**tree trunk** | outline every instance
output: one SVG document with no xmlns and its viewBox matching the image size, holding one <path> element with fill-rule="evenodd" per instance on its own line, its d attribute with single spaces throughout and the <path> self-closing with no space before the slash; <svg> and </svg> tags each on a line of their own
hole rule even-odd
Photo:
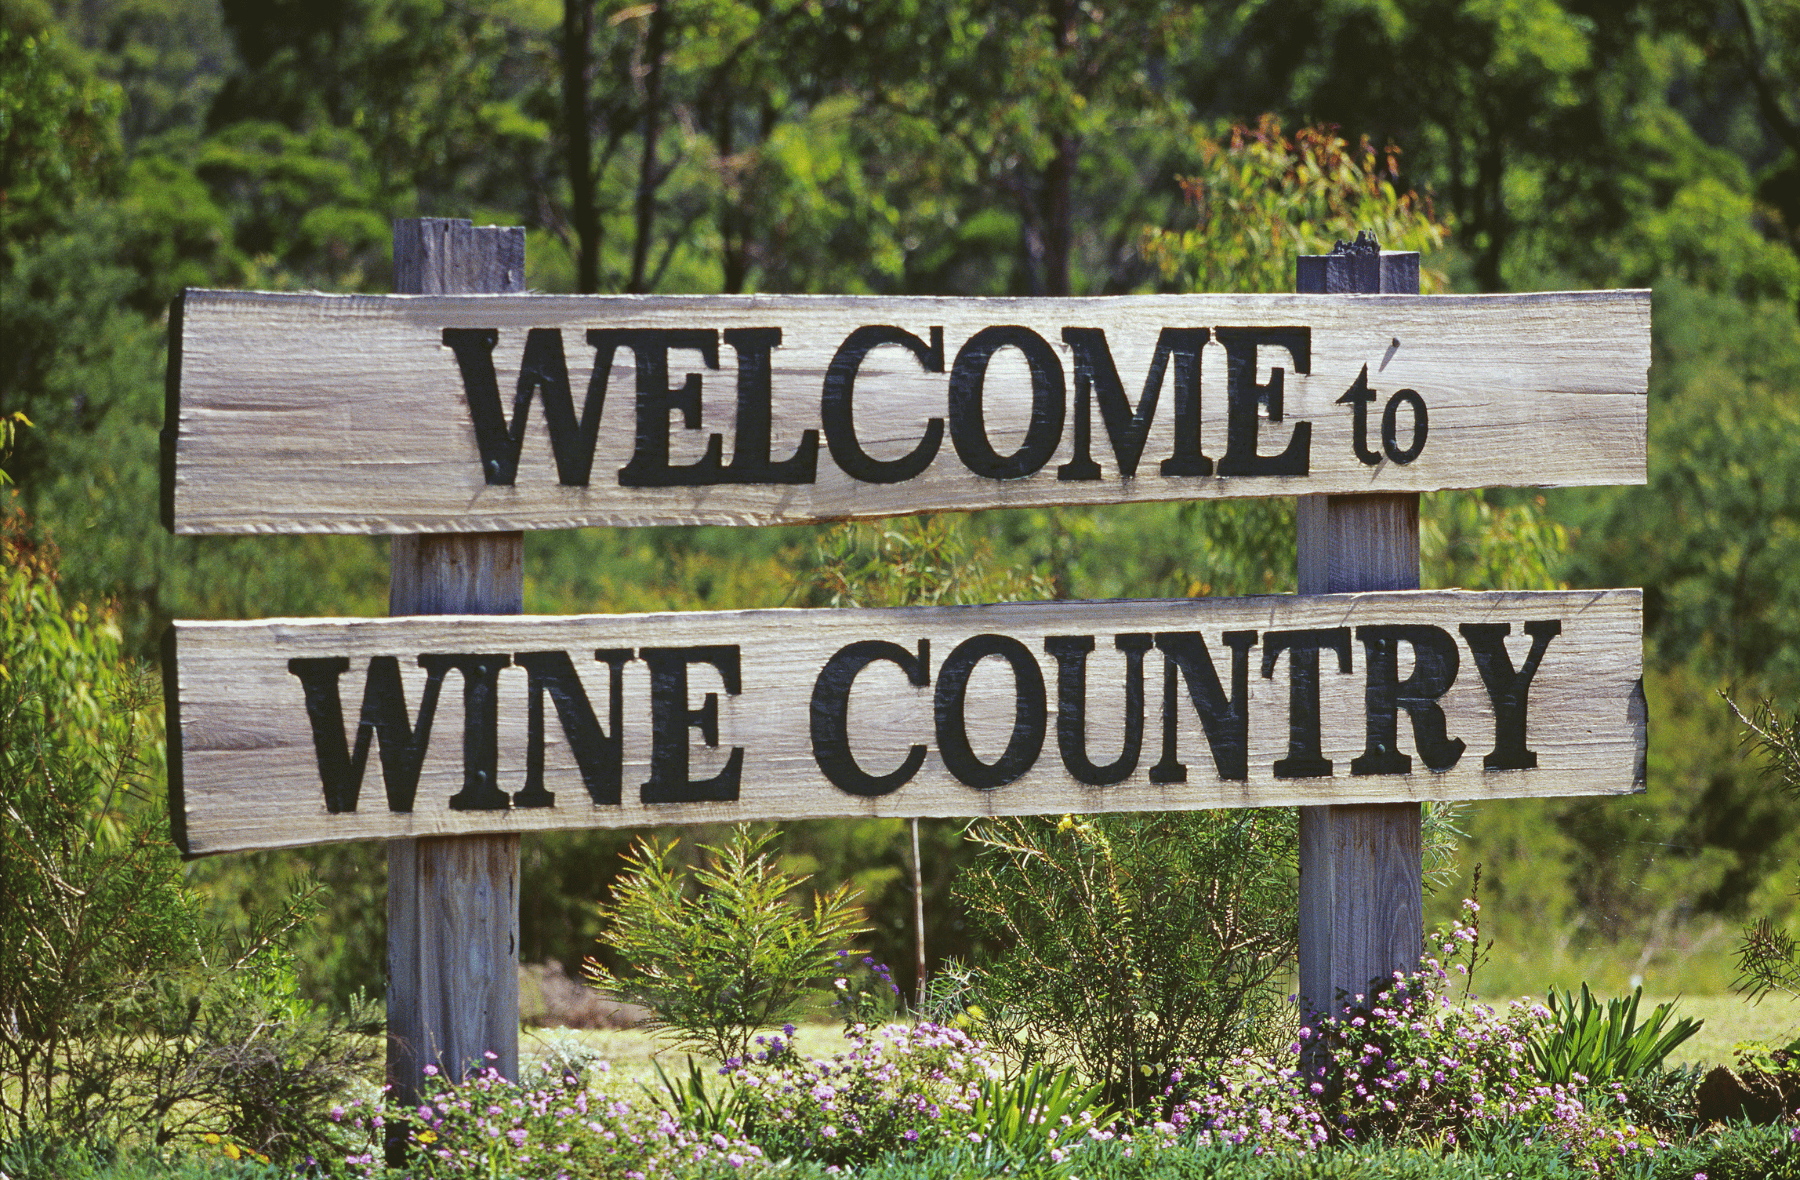
<svg viewBox="0 0 1800 1180">
<path fill-rule="evenodd" d="M 643 133 L 644 142 L 635 210 L 636 233 L 628 292 L 645 293 L 649 248 L 655 220 L 655 196 L 658 185 L 657 170 L 657 149 L 662 111 L 661 84 L 669 16 L 666 8 L 658 3 L 651 14 L 646 46 L 646 85 Z"/>
<path fill-rule="evenodd" d="M 598 292 L 599 232 L 589 110 L 589 56 L 593 30 L 593 0 L 564 0 L 563 81 L 564 112 L 567 129 L 567 167 L 571 188 L 573 225 L 577 240 L 577 293 L 590 294 Z"/>
</svg>

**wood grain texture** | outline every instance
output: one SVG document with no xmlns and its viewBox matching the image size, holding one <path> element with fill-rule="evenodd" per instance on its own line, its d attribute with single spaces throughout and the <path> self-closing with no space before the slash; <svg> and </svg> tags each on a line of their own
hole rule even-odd
<svg viewBox="0 0 1800 1180">
<path fill-rule="evenodd" d="M 955 299 L 928 297 L 340 296 L 189 290 L 178 312 L 165 436 L 168 517 L 182 533 L 503 531 L 593 525 L 780 523 L 944 509 L 1522 485 L 1643 483 L 1650 304 L 1647 291 L 1485 296 L 1139 296 L 1091 299 Z M 950 425 L 928 467 L 901 483 L 864 482 L 844 473 L 830 448 L 846 431 L 824 431 L 812 483 L 621 487 L 618 474 L 636 454 L 638 372 L 632 348 L 614 350 L 587 484 L 561 485 L 539 396 L 533 395 L 513 484 L 488 484 L 448 328 L 496 330 L 493 371 L 509 421 L 528 330 L 560 330 L 576 415 L 584 406 L 598 352 L 585 342 L 588 329 L 780 328 L 782 340 L 771 352 L 770 459 L 789 458 L 820 423 L 824 374 L 853 330 L 889 324 L 924 341 L 942 328 L 945 371 L 929 372 L 903 346 L 878 346 L 862 362 L 851 399 L 855 441 L 871 458 L 892 462 L 912 452 L 935 419 Z M 1102 329 L 1125 399 L 1138 406 L 1163 328 L 1208 328 L 1213 338 L 1200 353 L 1199 449 L 1217 464 L 1228 449 L 1227 365 L 1217 328 L 1308 327 L 1311 371 L 1303 376 L 1286 348 L 1259 346 L 1255 383 L 1285 369 L 1282 421 L 1259 420 L 1259 455 L 1280 453 L 1299 422 L 1311 423 L 1308 475 L 1162 475 L 1161 462 L 1175 454 L 1175 364 L 1169 362 L 1136 475 L 1124 479 L 1096 394 L 1086 417 L 1099 479 L 1058 479 L 1077 449 L 1076 364 L 1064 328 Z M 1063 419 L 1048 459 L 1017 479 L 977 475 L 962 458 L 948 406 L 949 370 L 970 338 L 996 324 L 1025 327 L 1043 339 L 1061 372 Z M 697 417 L 665 411 L 670 465 L 701 463 L 714 435 L 725 463 L 737 461 L 738 349 L 721 341 L 715 370 L 695 350 L 670 349 L 667 379 L 675 390 L 692 373 L 700 388 Z M 986 367 L 979 419 L 993 454 L 1008 458 L 1024 448 L 1032 411 L 1031 378 L 1018 348 L 1000 347 Z M 1430 416 L 1424 448 L 1406 464 L 1381 456 L 1382 411 L 1400 389 L 1416 389 Z M 1353 405 L 1339 403 L 1367 366 L 1368 464 L 1353 447 Z M 1401 452 L 1412 438 L 1412 410 L 1401 406 L 1394 419 Z"/>
<path fill-rule="evenodd" d="M 1298 971 L 1302 1014 L 1335 1009 L 1340 995 L 1353 1003 L 1396 970 L 1409 971 L 1417 964 L 1422 944 L 1422 812 L 1418 801 L 1300 807 Z M 1298 590 L 1301 595 L 1418 589 L 1420 582 L 1420 505 L 1417 491 L 1381 494 L 1302 496 L 1297 512 Z M 1301 258 L 1296 285 L 1302 293 L 1419 293 L 1419 256 L 1411 252 L 1368 251 Z"/>
<path fill-rule="evenodd" d="M 1641 594 L 1634 590 L 1521 593 L 1442 592 L 863 610 L 791 610 L 610 616 L 278 620 L 177 623 L 173 698 L 180 831 L 191 854 L 349 840 L 832 816 L 965 816 L 1627 793 L 1641 789 Z M 340 682 L 344 747 L 353 747 L 372 657 L 395 657 L 407 725 L 416 724 L 427 679 L 420 654 L 567 652 L 600 727 L 622 738 L 619 803 L 592 803 L 556 709 L 543 707 L 543 775 L 555 805 L 490 811 L 454 810 L 449 800 L 466 786 L 463 675 L 445 674 L 411 812 L 388 808 L 379 738 L 372 742 L 356 811 L 327 811 L 304 687 L 290 659 L 346 659 Z M 1270 632 L 1390 624 L 1436 625 L 1454 640 L 1459 670 L 1441 698 L 1448 734 L 1468 745 L 1453 767 L 1432 772 L 1415 756 L 1409 774 L 1351 775 L 1351 761 L 1367 749 L 1368 656 L 1360 638 L 1348 640 L 1349 672 L 1328 651 L 1320 663 L 1320 750 L 1334 765 L 1331 777 L 1278 778 L 1272 764 L 1290 755 L 1291 654 L 1282 653 L 1262 676 Z M 1129 655 L 1114 644 L 1120 634 L 1200 632 L 1227 696 L 1234 691 L 1226 631 L 1256 630 L 1247 654 L 1245 778 L 1222 778 L 1181 676 L 1176 675 L 1175 741 L 1186 782 L 1150 781 L 1163 750 L 1166 659 L 1153 648 L 1143 660 L 1144 727 L 1138 763 L 1116 786 L 1082 785 L 1059 748 L 1059 662 L 1046 647 L 1047 636 L 1093 636 L 1080 736 L 1096 766 L 1124 751 Z M 1032 657 L 1045 686 L 1044 741 L 1026 774 L 993 790 L 970 787 L 947 767 L 934 698 L 958 646 L 980 634 L 1014 637 Z M 709 745 L 696 725 L 682 730 L 694 780 L 723 772 L 734 749 L 742 749 L 739 794 L 733 802 L 644 803 L 641 788 L 652 774 L 652 679 L 645 648 L 735 646 L 742 683 L 734 695 L 716 665 L 690 664 L 685 698 L 671 705 L 699 715 L 715 696 L 717 745 Z M 925 748 L 916 775 L 887 795 L 853 795 L 825 778 L 813 749 L 814 689 L 828 660 L 851 644 L 879 639 L 912 653 L 928 641 L 927 684 L 914 685 L 899 664 L 878 660 L 859 671 L 847 696 L 845 727 L 851 757 L 872 776 L 898 769 L 916 744 Z M 1460 624 L 1507 623 L 1506 658 L 1522 668 L 1532 644 L 1522 627 L 1531 620 L 1558 621 L 1528 694 L 1528 744 L 1539 756 L 1537 768 L 1488 772 L 1482 763 L 1496 741 L 1494 708 Z M 1017 675 L 1002 657 L 978 661 L 967 679 L 963 726 L 975 758 L 998 763 L 1015 733 Z M 495 783 L 509 795 L 521 791 L 528 768 L 529 676 L 514 660 L 496 673 Z M 609 666 L 595 651 L 631 650 L 620 666 L 621 726 L 609 726 Z M 1397 720 L 1397 750 L 1417 754 L 1406 712 Z M 1408 676 L 1412 649 L 1401 645 L 1396 675 Z"/>
<path fill-rule="evenodd" d="M 1418 803 L 1304 807 L 1300 809 L 1301 915 L 1299 948 L 1301 1012 L 1329 1011 L 1340 1002 L 1359 1004 L 1396 970 L 1409 971 L 1417 967 L 1422 947 L 1421 828 Z"/>
<path fill-rule="evenodd" d="M 520 839 L 516 833 L 395 840 L 388 845 L 388 899 L 387 1076 L 397 1106 L 417 1102 L 430 1063 L 451 1079 L 489 1063 L 506 1078 L 518 1078 L 518 963 Z M 523 600 L 523 541 L 518 531 L 486 534 L 396 535 L 390 543 L 390 615 L 518 614 Z M 475 227 L 462 219 L 403 219 L 394 224 L 395 284 L 403 294 L 514 293 L 523 289 L 524 233 L 517 227 Z M 390 1127 L 389 1150 L 396 1155 L 404 1150 L 403 1127 Z"/>
<path fill-rule="evenodd" d="M 396 1088 L 398 1105 L 418 1096 L 425 1064 L 436 1064 L 444 1076 L 460 1078 L 471 1069 L 490 1065 L 507 1078 L 517 1078 L 519 1027 L 518 968 L 519 838 L 517 834 L 394 840 L 388 844 L 388 1081 Z"/>
</svg>

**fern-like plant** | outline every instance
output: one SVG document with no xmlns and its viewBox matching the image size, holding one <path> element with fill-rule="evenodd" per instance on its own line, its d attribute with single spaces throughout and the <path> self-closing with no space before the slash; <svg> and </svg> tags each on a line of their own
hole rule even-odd
<svg viewBox="0 0 1800 1180">
<path fill-rule="evenodd" d="M 626 856 L 627 869 L 614 886 L 613 901 L 598 908 L 610 928 L 602 940 L 617 951 L 622 964 L 616 973 L 590 956 L 583 969 L 588 982 L 614 997 L 649 1009 L 649 1026 L 671 1034 L 680 1048 L 706 1053 L 722 1061 L 743 1057 L 755 1032 L 780 1024 L 801 1011 L 815 985 L 837 966 L 836 948 L 866 931 L 849 885 L 815 897 L 810 911 L 799 909 L 788 896 L 808 878 L 783 872 L 767 849 L 774 833 L 739 824 L 721 846 L 702 845 L 706 865 L 690 872 L 676 856 L 677 842 L 645 837 Z"/>
<path fill-rule="evenodd" d="M 1738 952 L 1739 978 L 1734 981 L 1733 988 L 1754 1002 L 1775 991 L 1793 997 L 1800 996 L 1800 958 L 1794 938 L 1764 916 L 1745 930 Z M 1744 728 L 1743 745 L 1764 755 L 1766 773 L 1788 796 L 1800 796 L 1800 709 L 1784 715 L 1771 700 L 1762 702 L 1751 716 L 1746 716 L 1728 696 L 1725 701 Z"/>
</svg>

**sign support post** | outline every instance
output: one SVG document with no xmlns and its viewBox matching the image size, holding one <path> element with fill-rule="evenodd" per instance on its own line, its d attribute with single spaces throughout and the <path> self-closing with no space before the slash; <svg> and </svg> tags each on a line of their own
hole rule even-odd
<svg viewBox="0 0 1800 1180">
<path fill-rule="evenodd" d="M 1421 804 L 1406 802 L 1303 807 L 1299 809 L 1299 973 L 1302 1014 L 1337 1011 L 1339 993 L 1351 998 L 1371 994 L 1372 982 L 1416 967 L 1422 946 Z M 1298 592 L 1303 595 L 1420 588 L 1419 492 L 1348 495 L 1308 495 L 1297 498 Z M 1381 251 L 1371 236 L 1363 234 L 1355 244 L 1326 255 L 1300 258 L 1296 283 L 1301 294 L 1420 294 L 1418 253 Z"/>
<path fill-rule="evenodd" d="M 388 844 L 388 1048 L 386 1074 L 397 1106 L 415 1103 L 428 1064 L 454 1079 L 485 1063 L 485 1052 L 498 1054 L 492 1064 L 507 1079 L 518 1078 L 518 1026 L 519 834 L 396 839 Z M 522 532 L 398 535 L 391 537 L 390 615 L 519 614 L 522 610 Z M 520 228 L 474 227 L 464 219 L 409 219 L 396 222 L 393 238 L 396 292 L 427 295 L 524 292 L 524 232 Z"/>
</svg>

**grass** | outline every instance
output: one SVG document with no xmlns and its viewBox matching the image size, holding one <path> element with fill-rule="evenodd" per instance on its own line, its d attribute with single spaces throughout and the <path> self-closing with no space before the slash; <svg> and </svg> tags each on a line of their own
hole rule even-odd
<svg viewBox="0 0 1800 1180">
<path fill-rule="evenodd" d="M 1704 1023 L 1699 1033 L 1677 1048 L 1671 1056 L 1671 1064 L 1731 1064 L 1734 1045 L 1748 1040 L 1781 1045 L 1800 1034 L 1800 1001 L 1784 998 L 1770 998 L 1755 1006 L 1735 995 L 1690 996 L 1653 998 L 1647 993 L 1641 1012 L 1664 1000 L 1677 999 L 1676 1014 L 1702 1019 Z"/>
<path fill-rule="evenodd" d="M 1737 973 L 1736 958 L 1742 930 L 1716 921 L 1655 932 L 1642 943 L 1614 943 L 1582 934 L 1572 929 L 1522 930 L 1516 917 L 1503 915 L 1483 922 L 1483 936 L 1495 939 L 1492 953 L 1479 970 L 1476 990 L 1488 996 L 1543 995 L 1552 987 L 1577 991 L 1584 980 L 1598 994 L 1625 994 L 1641 983 L 1649 995 L 1728 996 Z"/>
<path fill-rule="evenodd" d="M 1668 1064 L 1731 1065 L 1734 1046 L 1747 1040 L 1780 1045 L 1800 1034 L 1800 1000 L 1772 997 L 1754 1005 L 1732 994 L 1683 995 L 1647 990 L 1641 1009 L 1646 1015 L 1656 1004 L 1674 999 L 1677 1015 L 1703 1020 L 1701 1031 L 1676 1049 Z M 527 1070 L 543 1059 L 557 1038 L 571 1038 L 610 1063 L 615 1080 L 656 1082 L 652 1061 L 660 1061 L 667 1070 L 681 1065 L 686 1055 L 661 1043 L 650 1033 L 640 1029 L 612 1030 L 525 1029 L 521 1037 L 521 1063 Z M 845 1049 L 839 1022 L 800 1023 L 795 1037 L 800 1052 L 826 1058 Z M 1603 999 L 1630 989 L 1597 989 L 1597 996 Z M 1541 990 L 1531 998 L 1542 1000 Z M 1491 993 L 1487 1002 L 1496 1002 Z"/>
<path fill-rule="evenodd" d="M 527 1074 L 552 1053 L 558 1040 L 567 1038 L 598 1054 L 611 1065 L 611 1075 L 617 1080 L 657 1082 L 653 1063 L 659 1063 L 671 1073 L 684 1063 L 687 1053 L 671 1047 L 644 1029 L 602 1030 L 583 1030 L 560 1028 L 527 1028 L 522 1031 L 520 1042 L 521 1071 Z M 845 1050 L 840 1021 L 799 1023 L 794 1040 L 800 1052 L 817 1057 L 827 1057 Z"/>
</svg>

